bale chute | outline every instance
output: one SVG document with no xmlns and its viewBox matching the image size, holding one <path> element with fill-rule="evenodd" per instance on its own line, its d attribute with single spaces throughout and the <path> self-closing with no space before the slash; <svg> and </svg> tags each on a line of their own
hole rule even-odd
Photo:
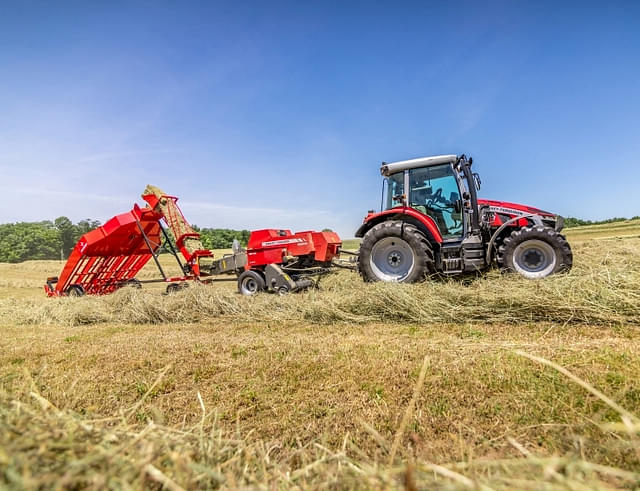
<svg viewBox="0 0 640 491">
<path fill-rule="evenodd" d="M 177 246 L 195 274 L 199 276 L 200 272 L 199 258 L 204 257 L 213 257 L 211 251 L 205 249 L 200 239 L 200 235 L 194 230 L 185 218 L 177 204 L 178 198 L 167 194 L 157 187 L 152 185 L 147 185 L 142 197 L 154 211 L 163 217 L 168 226 L 173 232 Z"/>
</svg>

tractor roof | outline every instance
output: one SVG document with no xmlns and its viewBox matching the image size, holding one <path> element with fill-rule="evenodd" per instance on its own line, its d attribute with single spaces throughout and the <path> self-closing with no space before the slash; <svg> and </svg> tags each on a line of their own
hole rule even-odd
<svg viewBox="0 0 640 491">
<path fill-rule="evenodd" d="M 389 163 L 383 162 L 380 169 L 382 175 L 387 176 L 409 169 L 424 167 L 448 163 L 456 163 L 458 156 L 452 154 L 450 155 L 444 155 L 425 157 Z"/>
</svg>

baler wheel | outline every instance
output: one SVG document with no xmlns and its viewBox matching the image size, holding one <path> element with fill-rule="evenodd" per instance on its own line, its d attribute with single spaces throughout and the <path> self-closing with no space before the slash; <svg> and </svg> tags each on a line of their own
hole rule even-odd
<svg viewBox="0 0 640 491">
<path fill-rule="evenodd" d="M 381 281 L 410 283 L 422 280 L 428 275 L 434 272 L 433 250 L 426 236 L 419 230 L 414 225 L 400 221 L 386 221 L 372 227 L 364 236 L 358 257 L 359 269 L 365 281 Z"/>
<path fill-rule="evenodd" d="M 553 274 L 571 270 L 573 258 L 571 248 L 565 237 L 550 227 L 540 226 L 529 226 L 514 231 L 503 241 L 498 250 L 497 261 L 503 271 L 519 273 L 526 278 L 533 279 L 543 278 Z"/>
<path fill-rule="evenodd" d="M 238 292 L 244 295 L 250 296 L 265 290 L 266 284 L 262 275 L 258 272 L 251 270 L 247 270 L 240 274 L 238 278 Z"/>
<path fill-rule="evenodd" d="M 278 295 L 286 295 L 290 292 L 290 288 L 288 286 L 284 285 L 280 287 L 277 290 Z"/>
</svg>

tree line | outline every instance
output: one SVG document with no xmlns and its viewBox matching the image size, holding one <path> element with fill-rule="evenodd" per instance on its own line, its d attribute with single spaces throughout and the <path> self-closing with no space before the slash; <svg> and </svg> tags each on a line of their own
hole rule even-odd
<svg viewBox="0 0 640 491">
<path fill-rule="evenodd" d="M 569 217 L 565 219 L 565 227 L 570 228 L 580 226 L 591 225 L 595 225 L 606 224 L 631 220 L 635 220 L 640 219 L 640 216 L 634 216 L 631 218 L 619 217 L 615 217 L 603 220 L 598 221 L 586 220 L 573 217 Z"/>
<path fill-rule="evenodd" d="M 250 230 L 238 230 L 218 228 L 200 228 L 194 225 L 193 227 L 201 236 L 201 241 L 206 249 L 222 249 L 231 248 L 233 240 L 238 240 L 242 246 L 246 246 L 249 240 Z"/>
<path fill-rule="evenodd" d="M 69 218 L 62 216 L 52 221 L 24 222 L 0 224 L 0 262 L 16 263 L 27 260 L 58 260 L 67 258 L 80 238 L 86 233 L 101 225 L 97 220 L 87 219 L 74 223 Z M 246 230 L 240 230 L 205 228 L 193 227 L 200 234 L 203 245 L 208 249 L 217 249 L 230 248 L 235 238 L 243 245 L 246 246 L 250 232 Z"/>
<path fill-rule="evenodd" d="M 68 257 L 76 243 L 82 235 L 100 225 L 100 222 L 89 219 L 82 220 L 75 224 L 65 216 L 57 218 L 53 221 L 27 222 L 0 224 L 0 262 L 9 262 L 14 263 L 34 259 L 60 259 Z"/>
</svg>

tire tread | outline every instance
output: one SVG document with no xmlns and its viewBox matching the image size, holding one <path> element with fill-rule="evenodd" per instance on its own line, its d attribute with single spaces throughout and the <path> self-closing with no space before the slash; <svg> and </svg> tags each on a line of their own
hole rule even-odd
<svg viewBox="0 0 640 491">
<path fill-rule="evenodd" d="M 516 272 L 511 263 L 512 258 L 511 256 L 518 245 L 528 239 L 536 239 L 545 240 L 555 249 L 557 256 L 557 265 L 552 274 L 569 271 L 572 267 L 573 263 L 573 254 L 570 246 L 565 236 L 556 231 L 553 228 L 537 225 L 519 228 L 515 230 L 509 235 L 504 238 L 497 251 L 497 261 L 498 265 L 503 272 Z"/>
<path fill-rule="evenodd" d="M 416 263 L 414 267 L 414 271 L 402 281 L 409 283 L 423 280 L 428 276 L 434 273 L 435 269 L 435 265 L 433 248 L 426 235 L 419 230 L 415 225 L 398 220 L 388 220 L 373 226 L 365 235 L 361 244 L 358 260 L 359 271 L 365 281 L 379 281 L 369 266 L 370 254 L 375 243 L 384 238 L 389 237 L 397 237 L 402 238 L 407 241 L 414 251 Z"/>
</svg>

